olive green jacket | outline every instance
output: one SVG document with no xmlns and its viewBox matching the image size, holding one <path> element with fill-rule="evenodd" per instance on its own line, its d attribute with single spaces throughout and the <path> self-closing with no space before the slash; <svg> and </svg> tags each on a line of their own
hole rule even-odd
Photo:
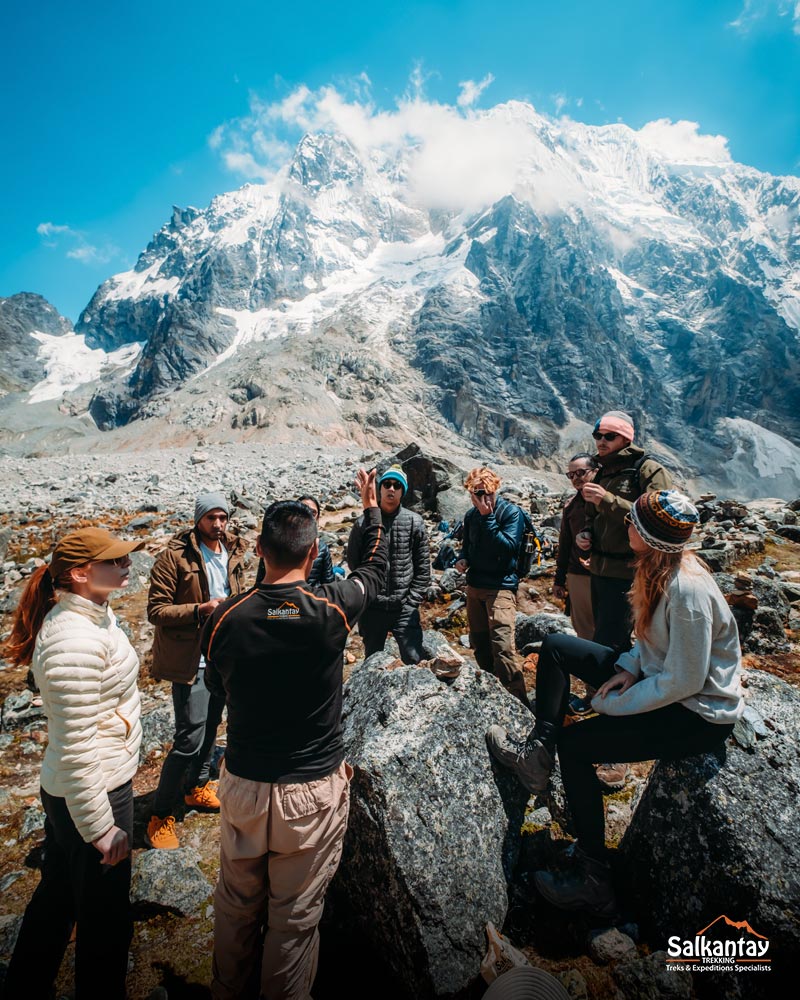
<svg viewBox="0 0 800 1000">
<path fill-rule="evenodd" d="M 636 473 L 635 465 L 645 454 L 643 449 L 634 445 L 630 445 L 599 460 L 601 466 L 593 481 L 605 489 L 605 495 L 598 505 L 586 503 L 586 528 L 592 536 L 590 571 L 594 575 L 623 579 L 632 579 L 634 575 L 633 556 L 624 519 L 638 497 L 645 492 L 666 490 L 672 488 L 672 481 L 668 472 L 654 459 L 647 457 Z"/>
</svg>

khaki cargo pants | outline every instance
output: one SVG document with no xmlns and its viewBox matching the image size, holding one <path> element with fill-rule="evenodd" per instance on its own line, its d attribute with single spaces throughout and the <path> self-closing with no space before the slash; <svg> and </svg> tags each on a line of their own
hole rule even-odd
<svg viewBox="0 0 800 1000">
<path fill-rule="evenodd" d="M 466 606 L 469 628 L 470 645 L 480 668 L 495 675 L 509 692 L 519 698 L 527 708 L 528 702 L 522 672 L 517 662 L 514 635 L 516 615 L 516 594 L 509 590 L 497 590 L 467 586 L 466 595 Z"/>
<path fill-rule="evenodd" d="M 220 874 L 216 890 L 212 996 L 217 1000 L 233 1000 L 243 995 L 255 978 L 260 955 L 260 995 L 268 1000 L 308 1000 L 317 969 L 319 945 L 318 925 L 323 911 L 325 892 L 340 862 L 349 809 L 349 788 L 353 769 L 345 762 L 325 778 L 306 783 L 274 784 L 247 780 L 223 770 L 220 782 L 221 818 Z"/>
</svg>

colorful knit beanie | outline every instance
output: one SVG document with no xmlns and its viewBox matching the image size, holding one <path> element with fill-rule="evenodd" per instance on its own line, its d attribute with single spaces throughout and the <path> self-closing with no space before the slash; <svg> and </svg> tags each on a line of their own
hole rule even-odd
<svg viewBox="0 0 800 1000">
<path fill-rule="evenodd" d="M 690 539 L 695 526 L 699 523 L 699 513 L 688 497 L 674 490 L 643 493 L 636 501 L 631 511 L 631 520 L 644 541 L 651 547 L 664 552 L 679 552 Z"/>
</svg>

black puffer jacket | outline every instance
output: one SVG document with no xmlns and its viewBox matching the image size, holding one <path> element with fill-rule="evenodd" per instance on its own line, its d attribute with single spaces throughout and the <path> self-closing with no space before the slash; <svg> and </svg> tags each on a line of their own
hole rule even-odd
<svg viewBox="0 0 800 1000">
<path fill-rule="evenodd" d="M 406 606 L 416 607 L 421 603 L 431 582 L 430 554 L 427 534 L 423 520 L 418 514 L 401 507 L 395 515 L 382 514 L 383 524 L 388 536 L 389 550 L 389 564 L 383 589 L 372 605 L 373 608 L 389 611 L 397 611 Z M 351 571 L 357 568 L 362 546 L 361 540 L 364 518 L 363 514 L 353 525 L 347 544 L 347 561 Z"/>
</svg>

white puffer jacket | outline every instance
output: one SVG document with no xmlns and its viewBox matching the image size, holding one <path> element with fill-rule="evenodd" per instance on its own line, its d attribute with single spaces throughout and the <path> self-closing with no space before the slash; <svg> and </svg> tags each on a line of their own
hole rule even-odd
<svg viewBox="0 0 800 1000">
<path fill-rule="evenodd" d="M 139 660 L 110 608 L 69 593 L 47 614 L 37 637 L 32 666 L 48 720 L 48 743 L 41 771 L 41 786 L 51 795 L 64 798 L 75 826 L 87 844 L 105 834 L 115 823 L 107 793 L 131 779 L 136 771 L 142 736 L 138 684 Z"/>
</svg>

